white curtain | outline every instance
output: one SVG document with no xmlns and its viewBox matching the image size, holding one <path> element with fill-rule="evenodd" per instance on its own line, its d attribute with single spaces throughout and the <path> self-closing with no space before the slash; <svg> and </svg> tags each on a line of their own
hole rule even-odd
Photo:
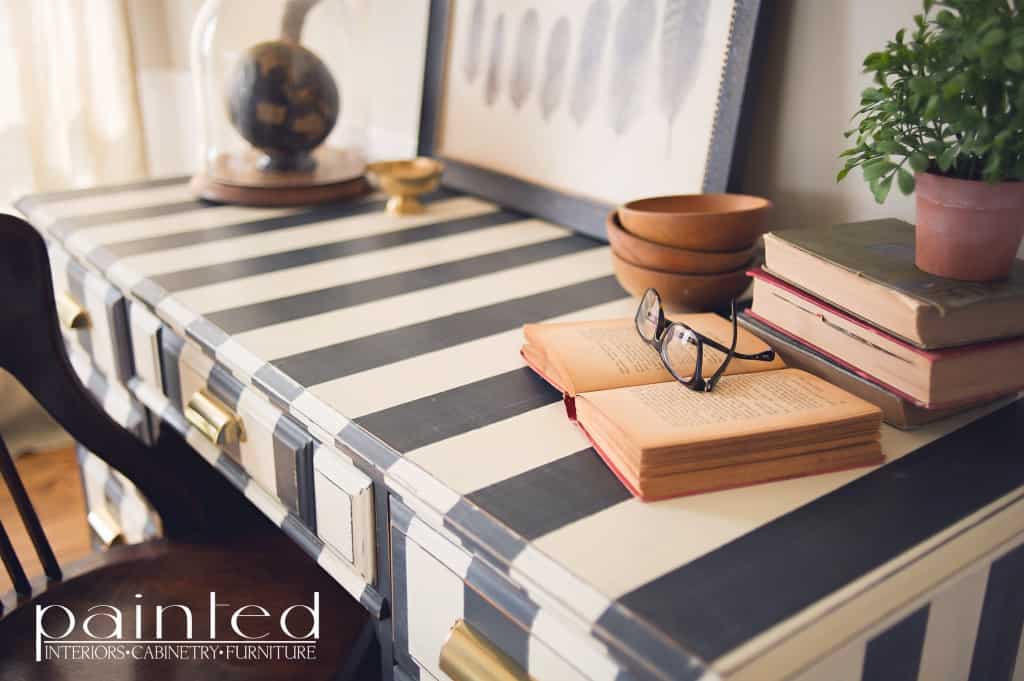
<svg viewBox="0 0 1024 681">
<path fill-rule="evenodd" d="M 26 193 L 126 181 L 144 177 L 148 171 L 129 18 L 125 0 L 0 0 L 0 103 L 0 195 L 3 204 Z M 9 375 L 0 371 L 0 428 L 12 451 L 50 448 L 68 442 Z"/>
</svg>

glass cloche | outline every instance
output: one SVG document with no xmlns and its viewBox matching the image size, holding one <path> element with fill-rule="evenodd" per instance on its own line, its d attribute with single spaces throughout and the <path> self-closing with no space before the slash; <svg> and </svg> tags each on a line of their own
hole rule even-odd
<svg viewBox="0 0 1024 681">
<path fill-rule="evenodd" d="M 300 204 L 342 199 L 366 191 L 364 182 L 368 95 L 357 72 L 367 34 L 369 0 L 206 0 L 197 16 L 191 35 L 191 59 L 199 119 L 200 169 L 192 183 L 199 195 L 219 201 L 268 205 Z"/>
</svg>

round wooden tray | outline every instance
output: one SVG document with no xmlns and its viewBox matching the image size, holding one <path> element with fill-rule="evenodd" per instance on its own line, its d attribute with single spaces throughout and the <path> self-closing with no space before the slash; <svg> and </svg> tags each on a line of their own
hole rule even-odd
<svg viewBox="0 0 1024 681">
<path fill-rule="evenodd" d="M 363 175 L 366 167 L 365 158 L 359 152 L 324 147 L 312 152 L 318 164 L 311 172 L 263 172 L 256 166 L 263 154 L 256 149 L 239 154 L 221 154 L 207 170 L 194 176 L 191 183 L 193 191 L 202 198 L 218 202 L 258 206 L 306 205 L 346 200 L 368 193 L 370 188 Z"/>
</svg>

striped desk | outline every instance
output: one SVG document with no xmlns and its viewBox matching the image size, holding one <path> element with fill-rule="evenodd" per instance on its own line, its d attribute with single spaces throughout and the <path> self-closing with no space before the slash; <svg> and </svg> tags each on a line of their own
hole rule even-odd
<svg viewBox="0 0 1024 681">
<path fill-rule="evenodd" d="M 615 282 L 606 245 L 468 196 L 444 190 L 430 197 L 427 213 L 412 217 L 387 216 L 379 196 L 341 206 L 306 209 L 253 209 L 197 203 L 182 178 L 28 198 L 19 207 L 55 244 L 123 295 L 139 327 L 163 332 L 159 342 L 131 337 L 136 376 L 127 383 L 142 403 L 191 442 L 383 620 L 396 678 L 448 678 L 439 661 L 458 641 L 445 639 L 460 620 L 536 679 L 927 680 L 1022 681 L 1024 598 L 1024 405 L 1008 400 L 911 433 L 884 429 L 886 465 L 655 503 L 632 500 L 566 418 L 559 395 L 525 368 L 518 352 L 525 322 L 606 318 L 633 314 L 633 304 Z M 190 371 L 245 417 L 270 421 L 267 432 L 289 431 L 292 444 L 250 442 L 250 452 L 220 450 L 199 437 L 180 412 Z M 146 353 L 160 349 L 157 368 Z"/>
</svg>

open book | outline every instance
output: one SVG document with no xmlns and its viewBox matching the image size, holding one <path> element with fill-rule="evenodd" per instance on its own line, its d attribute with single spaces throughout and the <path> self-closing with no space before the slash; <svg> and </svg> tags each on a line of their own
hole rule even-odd
<svg viewBox="0 0 1024 681">
<path fill-rule="evenodd" d="M 522 355 L 530 366 L 564 394 L 569 417 L 577 423 L 612 470 L 633 494 L 647 501 L 883 462 L 879 439 L 882 414 L 877 407 L 804 371 L 786 368 L 780 358 L 770 362 L 733 359 L 716 388 L 710 393 L 696 392 L 678 383 L 664 367 L 658 353 L 638 336 L 632 320 L 525 325 Z M 697 331 L 728 347 L 732 332 L 731 322 L 712 313 L 675 317 Z M 753 355 L 769 347 L 752 334 L 740 328 L 736 351 Z M 710 375 L 725 356 L 705 346 L 704 375 Z"/>
</svg>

